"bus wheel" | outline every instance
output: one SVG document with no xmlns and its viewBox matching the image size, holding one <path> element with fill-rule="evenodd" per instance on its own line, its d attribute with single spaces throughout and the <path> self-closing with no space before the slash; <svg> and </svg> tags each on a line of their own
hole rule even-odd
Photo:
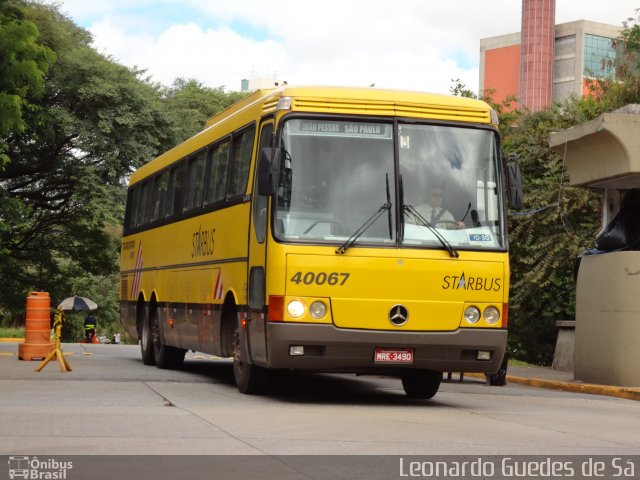
<svg viewBox="0 0 640 480">
<path fill-rule="evenodd" d="M 509 353 L 505 352 L 501 365 L 499 369 L 496 373 L 492 374 L 486 374 L 486 381 L 487 385 L 494 386 L 502 386 L 506 385 L 507 368 L 508 368 Z"/>
<path fill-rule="evenodd" d="M 151 327 L 151 334 L 155 364 L 162 369 L 171 369 L 178 368 L 182 365 L 186 352 L 186 350 L 166 345 L 162 342 L 160 328 L 159 319 L 157 314 L 155 301 L 153 302 L 150 308 L 149 316 Z"/>
<path fill-rule="evenodd" d="M 406 370 L 401 377 L 402 383 L 406 396 L 410 398 L 423 399 L 430 399 L 437 393 L 442 379 L 442 372 L 430 370 Z"/>
<path fill-rule="evenodd" d="M 268 370 L 264 368 L 255 365 L 246 360 L 249 356 L 244 343 L 241 339 L 239 328 L 237 328 L 235 333 L 234 346 L 234 374 L 235 382 L 239 391 L 244 394 L 259 394 L 263 392 L 266 387 L 268 379 Z"/>
<path fill-rule="evenodd" d="M 144 365 L 155 365 L 155 360 L 151 327 L 149 316 L 149 309 L 148 304 L 140 303 L 138 308 L 141 308 L 143 317 L 140 338 L 141 354 Z"/>
</svg>

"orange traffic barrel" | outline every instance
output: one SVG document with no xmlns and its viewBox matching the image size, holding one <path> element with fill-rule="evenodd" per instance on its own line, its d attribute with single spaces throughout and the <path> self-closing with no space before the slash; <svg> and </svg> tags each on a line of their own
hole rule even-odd
<svg viewBox="0 0 640 480">
<path fill-rule="evenodd" d="M 48 292 L 30 292 L 27 298 L 26 308 L 25 339 L 24 343 L 19 344 L 18 355 L 19 359 L 23 360 L 44 359 L 54 346 L 50 339 L 50 298 Z"/>
</svg>

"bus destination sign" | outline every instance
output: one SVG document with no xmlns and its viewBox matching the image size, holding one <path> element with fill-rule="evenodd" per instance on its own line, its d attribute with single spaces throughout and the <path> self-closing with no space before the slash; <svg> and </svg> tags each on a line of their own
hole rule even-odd
<svg viewBox="0 0 640 480">
<path fill-rule="evenodd" d="M 333 121 L 317 120 L 304 120 L 300 122 L 296 122 L 289 126 L 291 134 L 296 135 L 338 136 L 339 137 L 355 137 L 372 138 L 391 139 L 391 126 L 387 124 L 358 122 Z"/>
</svg>

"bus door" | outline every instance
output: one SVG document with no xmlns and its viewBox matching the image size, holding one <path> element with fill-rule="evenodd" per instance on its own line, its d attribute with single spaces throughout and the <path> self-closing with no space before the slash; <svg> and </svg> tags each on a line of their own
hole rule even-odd
<svg viewBox="0 0 640 480">
<path fill-rule="evenodd" d="M 257 187 L 257 175 L 261 149 L 270 146 L 274 127 L 273 118 L 262 122 L 258 147 L 255 157 L 255 161 L 250 228 L 249 237 L 248 285 L 248 301 L 249 305 L 248 322 L 248 349 L 250 353 L 252 362 L 262 363 L 267 361 L 266 340 L 265 330 L 266 326 L 265 294 L 266 264 L 266 243 L 268 220 L 268 197 L 259 195 Z"/>
</svg>

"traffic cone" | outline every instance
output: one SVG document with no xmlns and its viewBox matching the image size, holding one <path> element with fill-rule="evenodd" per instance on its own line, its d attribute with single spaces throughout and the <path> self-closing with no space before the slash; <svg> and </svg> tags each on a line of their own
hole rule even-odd
<svg viewBox="0 0 640 480">
<path fill-rule="evenodd" d="M 18 359 L 23 360 L 44 359 L 54 347 L 53 343 L 50 340 L 50 298 L 48 292 L 30 292 L 27 298 L 26 308 L 25 341 L 19 344 Z"/>
</svg>

